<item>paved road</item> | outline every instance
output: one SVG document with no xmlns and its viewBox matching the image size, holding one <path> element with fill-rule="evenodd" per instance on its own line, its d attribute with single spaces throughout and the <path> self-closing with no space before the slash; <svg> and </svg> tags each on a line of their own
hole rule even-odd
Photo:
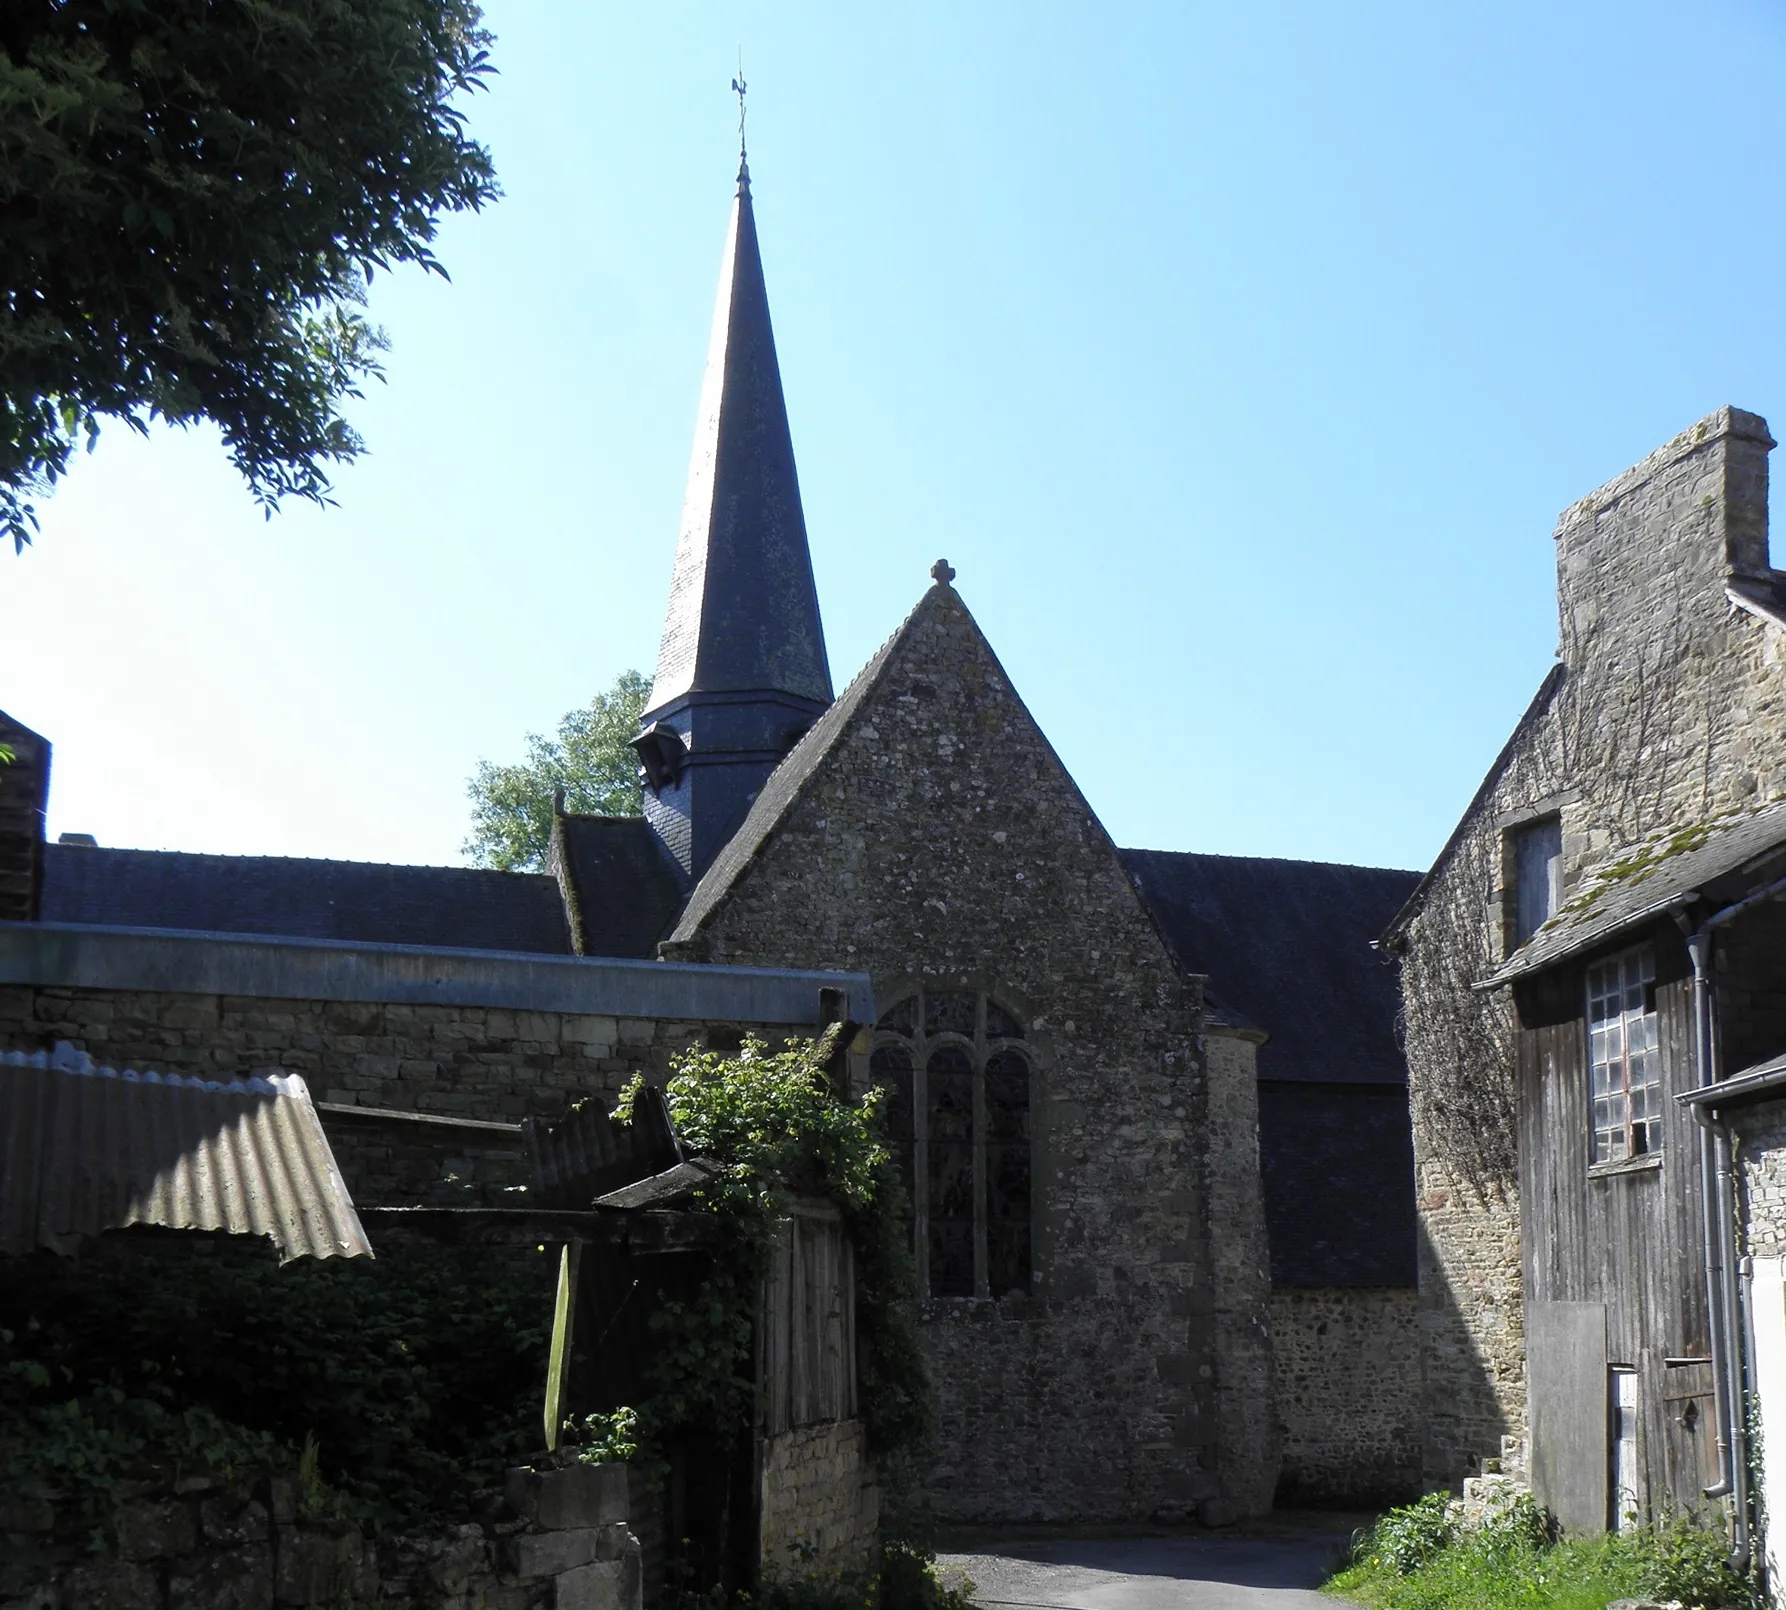
<svg viewBox="0 0 1786 1610">
<path fill-rule="evenodd" d="M 972 1552 L 938 1554 L 938 1565 L 951 1577 L 964 1574 L 974 1582 L 973 1601 L 989 1610 L 1340 1610 L 1339 1603 L 1314 1590 L 1333 1568 L 1339 1552 L 1338 1539 L 1309 1538 L 1188 1538 L 1058 1541 L 985 1546 Z"/>
</svg>

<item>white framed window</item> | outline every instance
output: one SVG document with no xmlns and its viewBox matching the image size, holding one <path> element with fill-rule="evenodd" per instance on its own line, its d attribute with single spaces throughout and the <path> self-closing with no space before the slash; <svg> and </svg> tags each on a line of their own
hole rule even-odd
<svg viewBox="0 0 1786 1610">
<path fill-rule="evenodd" d="M 890 1006 L 877 1023 L 871 1064 L 874 1080 L 889 1091 L 888 1123 L 914 1210 L 914 1245 L 921 1293 L 936 1297 L 1000 1297 L 1029 1291 L 1032 1275 L 1031 1220 L 1031 1144 L 1032 1056 L 1020 1017 L 983 992 L 926 987 Z"/>
<path fill-rule="evenodd" d="M 1661 1145 L 1661 1079 L 1653 949 L 1643 945 L 1590 967 L 1587 972 L 1589 1073 L 1593 1163 L 1613 1162 L 1658 1151 Z"/>
</svg>

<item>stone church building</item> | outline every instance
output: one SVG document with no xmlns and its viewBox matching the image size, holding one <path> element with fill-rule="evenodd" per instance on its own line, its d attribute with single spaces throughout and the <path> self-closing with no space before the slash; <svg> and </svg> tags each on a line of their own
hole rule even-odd
<svg viewBox="0 0 1786 1610">
<path fill-rule="evenodd" d="M 656 678 L 635 744 L 646 789 L 641 818 L 556 817 L 548 872 L 533 874 L 147 852 L 41 840 L 49 745 L 17 723 L 0 724 L 19 756 L 0 778 L 0 1002 L 0 1052 L 68 1039 L 104 1058 L 172 1068 L 301 1071 L 316 1091 L 354 1194 L 410 1201 L 429 1188 L 392 1146 L 354 1144 L 393 1113 L 460 1125 L 474 1162 L 476 1124 L 546 1110 L 743 1031 L 798 1034 L 845 1015 L 862 1023 L 853 1077 L 887 1087 L 897 1152 L 912 1194 L 921 1317 L 939 1399 L 940 1431 L 922 1491 L 939 1520 L 963 1522 L 1213 1521 L 1262 1512 L 1279 1499 L 1365 1503 L 1419 1491 L 1420 1445 L 1412 1153 L 1392 975 L 1369 944 L 1415 887 L 1409 872 L 1118 848 L 1032 718 L 943 561 L 884 645 L 839 693 L 830 674 L 746 170 L 731 215 Z"/>
</svg>

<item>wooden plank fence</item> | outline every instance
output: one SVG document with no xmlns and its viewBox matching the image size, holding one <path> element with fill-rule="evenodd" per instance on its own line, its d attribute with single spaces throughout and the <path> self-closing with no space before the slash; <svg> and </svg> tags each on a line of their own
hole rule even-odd
<svg viewBox="0 0 1786 1610">
<path fill-rule="evenodd" d="M 856 1412 L 855 1286 L 852 1245 L 837 1210 L 827 1202 L 803 1201 L 777 1226 L 763 1290 L 759 1322 L 759 1379 L 765 1398 L 765 1434 L 774 1436 L 805 1425 L 853 1417 Z"/>
</svg>

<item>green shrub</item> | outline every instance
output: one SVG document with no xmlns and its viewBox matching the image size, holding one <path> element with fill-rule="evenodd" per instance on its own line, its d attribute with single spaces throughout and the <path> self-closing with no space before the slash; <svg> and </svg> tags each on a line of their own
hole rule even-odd
<svg viewBox="0 0 1786 1610">
<path fill-rule="evenodd" d="M 840 1097 L 809 1042 L 792 1040 L 776 1052 L 753 1036 L 736 1053 L 688 1052 L 676 1060 L 663 1092 L 685 1149 L 728 1165 L 696 1194 L 691 1207 L 727 1218 L 734 1237 L 692 1300 L 665 1302 L 650 1318 L 659 1346 L 651 1371 L 652 1400 L 639 1404 L 641 1442 L 690 1426 L 726 1428 L 746 1424 L 754 1410 L 754 1316 L 771 1226 L 797 1194 L 823 1194 L 838 1206 L 853 1245 L 857 1287 L 858 1399 L 869 1447 L 885 1466 L 921 1444 L 933 1426 L 928 1373 L 916 1323 L 908 1203 L 884 1133 L 884 1093 L 876 1089 L 859 1102 Z M 622 1094 L 617 1116 L 627 1117 L 640 1082 Z"/>
<path fill-rule="evenodd" d="M 1551 1519 L 1525 1494 L 1473 1532 L 1450 1528 L 1444 1520 L 1444 1494 L 1385 1515 L 1354 1549 L 1353 1563 L 1325 1586 L 1329 1593 L 1383 1610 L 1598 1610 L 1618 1598 L 1672 1600 L 1710 1610 L 1749 1610 L 1758 1603 L 1753 1583 L 1727 1569 L 1723 1534 L 1678 1519 L 1656 1527 L 1590 1538 L 1558 1539 Z"/>
<path fill-rule="evenodd" d="M 0 1290 L 0 1475 L 23 1469 L 90 1470 L 96 1487 L 143 1463 L 295 1463 L 308 1437 L 320 1478 L 347 1495 L 360 1519 L 391 1527 L 446 1517 L 537 1444 L 553 1280 L 551 1260 L 532 1251 L 393 1250 L 375 1259 L 301 1260 L 280 1268 L 267 1250 L 246 1242 L 167 1242 L 97 1245 L 73 1260 L 46 1253 L 12 1261 Z"/>
<path fill-rule="evenodd" d="M 1453 1542 L 1457 1530 L 1448 1516 L 1450 1494 L 1435 1492 L 1412 1505 L 1390 1511 L 1356 1544 L 1355 1555 L 1361 1564 L 1376 1563 L 1398 1575 L 1408 1575 L 1416 1571 Z"/>
</svg>

